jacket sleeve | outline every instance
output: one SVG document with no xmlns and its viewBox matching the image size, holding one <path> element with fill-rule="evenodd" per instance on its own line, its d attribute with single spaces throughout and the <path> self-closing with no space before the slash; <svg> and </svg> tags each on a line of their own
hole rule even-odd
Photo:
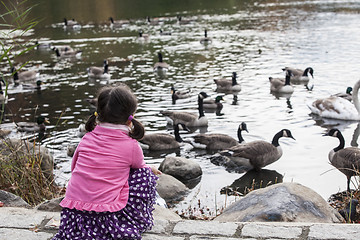
<svg viewBox="0 0 360 240">
<path fill-rule="evenodd" d="M 131 168 L 141 168 L 148 167 L 145 162 L 144 159 L 143 152 L 140 146 L 137 142 L 138 141 L 134 141 L 133 150 L 133 156 Z"/>
</svg>

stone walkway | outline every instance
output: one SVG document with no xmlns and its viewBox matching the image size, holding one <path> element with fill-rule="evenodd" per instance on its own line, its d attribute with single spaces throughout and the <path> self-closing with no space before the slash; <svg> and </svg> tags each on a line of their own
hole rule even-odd
<svg viewBox="0 0 360 240">
<path fill-rule="evenodd" d="M 200 221 L 182 220 L 172 221 L 159 218 L 155 218 L 155 224 L 152 230 L 143 235 L 143 240 L 163 240 L 167 239 L 176 240 L 201 240 L 205 239 L 224 240 L 242 239 L 251 240 L 278 240 L 282 239 L 305 240 L 353 240 L 360 239 L 360 224 L 330 224 L 308 223 L 286 223 L 280 222 L 264 223 L 260 222 L 244 223 L 224 223 L 213 221 Z M 2 207 L 0 210 L 0 240 L 45 240 L 50 239 L 57 231 L 60 221 L 60 213 L 40 211 L 33 209 Z"/>
</svg>

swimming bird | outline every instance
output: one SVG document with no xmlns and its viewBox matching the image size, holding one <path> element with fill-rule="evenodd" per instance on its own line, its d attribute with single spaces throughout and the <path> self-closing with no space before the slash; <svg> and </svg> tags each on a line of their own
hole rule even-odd
<svg viewBox="0 0 360 240">
<path fill-rule="evenodd" d="M 41 43 L 37 41 L 35 41 L 35 48 L 38 50 L 51 50 L 52 46 L 50 43 Z"/>
<path fill-rule="evenodd" d="M 329 136 L 338 138 L 340 142 L 338 146 L 330 151 L 328 155 L 331 164 L 341 172 L 347 177 L 347 191 L 350 192 L 350 183 L 351 177 L 359 175 L 360 165 L 360 149 L 356 147 L 350 147 L 344 148 L 345 144 L 344 138 L 339 129 L 333 128 L 328 131 L 324 136 Z"/>
<path fill-rule="evenodd" d="M 199 114 L 194 113 L 190 112 L 178 112 L 170 111 L 164 110 L 166 111 L 160 111 L 161 114 L 165 116 L 169 124 L 175 124 L 182 123 L 187 127 L 198 127 L 207 126 L 208 124 L 208 120 L 204 114 L 203 103 L 203 99 L 204 99 L 209 96 L 204 92 L 200 92 L 198 95 L 198 110 Z"/>
<path fill-rule="evenodd" d="M 110 27 L 115 28 L 120 28 L 124 26 L 125 25 L 129 24 L 131 22 L 128 20 L 115 20 L 111 17 L 109 17 L 110 23 Z"/>
<path fill-rule="evenodd" d="M 23 132 L 44 132 L 46 129 L 45 123 L 49 123 L 49 121 L 43 116 L 39 116 L 38 118 L 37 116 L 36 122 L 21 122 L 15 123 L 16 126 L 18 131 Z"/>
<path fill-rule="evenodd" d="M 180 148 L 181 144 L 183 141 L 179 133 L 180 129 L 188 130 L 184 124 L 180 123 L 177 124 L 173 126 L 174 132 L 174 136 L 165 133 L 161 133 L 145 134 L 144 138 L 140 141 L 141 145 L 143 149 L 147 149 L 151 151 L 162 150 L 167 150 Z"/>
<path fill-rule="evenodd" d="M 212 41 L 213 40 L 209 37 L 208 36 L 206 28 L 204 31 L 204 36 L 205 37 L 201 38 L 200 43 L 205 44 L 211 43 Z"/>
<path fill-rule="evenodd" d="M 294 92 L 294 88 L 290 83 L 290 78 L 292 74 L 293 73 L 289 70 L 286 70 L 286 75 L 285 80 L 282 78 L 275 78 L 269 77 L 270 84 L 270 88 L 271 92 L 276 93 L 283 93 L 287 94 L 292 93 Z"/>
<path fill-rule="evenodd" d="M 314 72 L 313 68 L 309 67 L 308 66 L 305 70 L 288 67 L 286 67 L 281 70 L 285 71 L 290 70 L 292 74 L 291 77 L 291 81 L 294 82 L 308 82 L 310 79 L 308 73 L 309 75 L 309 72 L 313 79 L 314 78 L 313 74 Z"/>
<path fill-rule="evenodd" d="M 60 53 L 68 51 L 74 51 L 74 49 L 69 45 L 57 45 L 55 46 L 54 46 L 51 48 L 54 52 L 57 48 L 58 49 Z"/>
<path fill-rule="evenodd" d="M 140 40 L 142 40 L 147 41 L 149 38 L 149 34 L 143 33 L 142 29 L 141 31 L 138 32 L 138 36 Z"/>
<path fill-rule="evenodd" d="M 182 25 L 189 24 L 193 21 L 189 19 L 185 19 L 181 16 L 179 15 L 177 16 L 178 24 Z"/>
<path fill-rule="evenodd" d="M 176 100 L 181 99 L 189 98 L 191 96 L 190 94 L 190 90 L 185 90 L 179 91 L 181 90 L 176 90 L 173 84 L 171 86 L 172 102 L 174 105 L 176 102 Z"/>
<path fill-rule="evenodd" d="M 282 129 L 274 135 L 271 143 L 266 141 L 260 140 L 239 144 L 235 146 L 221 152 L 220 154 L 229 158 L 235 164 L 238 162 L 249 162 L 252 168 L 258 171 L 262 168 L 276 161 L 281 157 L 283 153 L 281 147 L 278 140 L 282 137 L 286 137 L 290 138 L 295 139 L 292 135 L 291 131 L 287 129 Z"/>
<path fill-rule="evenodd" d="M 353 88 L 351 87 L 347 87 L 346 92 L 342 92 L 331 95 L 332 96 L 340 97 L 345 99 L 351 102 L 352 100 L 352 92 Z"/>
<path fill-rule="evenodd" d="M 232 137 L 228 135 L 219 133 L 207 134 L 198 134 L 194 136 L 194 142 L 191 142 L 194 147 L 196 148 L 200 148 L 210 150 L 222 150 L 230 148 L 244 142 L 244 140 L 241 132 L 244 131 L 248 132 L 247 127 L 245 122 L 242 122 L 239 126 L 237 131 L 238 139 L 239 140 L 237 140 Z"/>
<path fill-rule="evenodd" d="M 352 98 L 353 99 L 352 103 L 345 99 L 340 97 L 335 96 L 331 96 L 326 98 L 318 99 L 312 102 L 307 104 L 312 113 L 317 115 L 321 117 L 327 118 L 347 120 L 360 120 L 360 106 L 358 97 L 358 93 L 360 85 L 360 80 L 354 84 Z"/>
<path fill-rule="evenodd" d="M 76 50 L 72 50 L 62 51 L 60 52 L 58 48 L 55 48 L 55 52 L 57 57 L 64 58 L 71 58 L 73 57 L 80 58 L 82 54 L 82 51 L 78 50 L 74 51 Z"/>
<path fill-rule="evenodd" d="M 172 34 L 170 33 L 172 32 L 164 31 L 161 29 L 159 30 L 160 34 L 160 35 L 164 36 L 168 36 Z"/>
<path fill-rule="evenodd" d="M 87 67 L 88 76 L 89 78 L 104 79 L 108 79 L 110 78 L 110 74 L 108 72 L 108 61 L 106 60 L 104 60 L 103 64 L 103 68 L 98 67 L 96 66 L 92 66 L 88 68 Z"/>
<path fill-rule="evenodd" d="M 71 20 L 67 20 L 65 17 L 64 20 L 64 28 L 70 29 L 71 28 L 75 30 L 77 30 L 81 28 L 81 26 L 78 22 L 73 19 Z"/>
<path fill-rule="evenodd" d="M 31 82 L 22 83 L 23 90 L 24 89 L 35 89 L 40 90 L 41 88 L 42 82 L 41 80 L 37 80 L 35 83 Z"/>
<path fill-rule="evenodd" d="M 163 57 L 161 52 L 158 52 L 158 62 L 154 64 L 154 71 L 161 70 L 165 70 L 170 67 L 169 66 L 167 63 L 163 62 Z"/>
<path fill-rule="evenodd" d="M 220 109 L 218 108 L 222 109 L 223 108 L 223 104 L 219 101 L 224 101 L 223 96 L 219 95 L 214 98 L 216 99 L 204 99 L 203 103 L 203 107 L 206 109 Z"/>
<path fill-rule="evenodd" d="M 216 78 L 214 81 L 217 86 L 217 91 L 226 91 L 237 92 L 241 91 L 241 87 L 240 84 L 237 83 L 237 76 L 236 72 L 233 72 L 232 74 L 232 78 L 231 80 L 225 79 L 220 79 L 216 80 Z"/>
<path fill-rule="evenodd" d="M 21 82 L 24 82 L 33 80 L 39 77 L 40 75 L 40 73 L 34 70 L 22 71 L 20 72 L 15 69 L 15 67 L 12 67 L 11 70 L 12 75 L 13 73 L 13 77 L 15 85 L 17 85 Z"/>
</svg>

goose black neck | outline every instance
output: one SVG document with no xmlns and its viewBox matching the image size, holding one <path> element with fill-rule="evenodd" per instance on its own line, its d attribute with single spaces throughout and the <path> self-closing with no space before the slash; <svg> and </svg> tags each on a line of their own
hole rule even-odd
<svg viewBox="0 0 360 240">
<path fill-rule="evenodd" d="M 304 71 L 302 76 L 308 76 L 308 72 L 309 72 L 311 68 L 306 68 Z"/>
<path fill-rule="evenodd" d="M 178 99 L 176 94 L 175 93 L 175 89 L 172 94 L 172 104 L 176 104 L 176 100 Z"/>
<path fill-rule="evenodd" d="M 199 95 L 198 98 L 198 103 L 199 117 L 200 118 L 205 116 L 204 113 L 203 104 L 203 100 Z"/>
<path fill-rule="evenodd" d="M 159 53 L 158 56 L 159 62 L 163 62 L 162 54 Z"/>
<path fill-rule="evenodd" d="M 285 86 L 288 85 L 290 85 L 290 74 L 287 73 L 286 75 L 285 82 Z"/>
<path fill-rule="evenodd" d="M 273 145 L 276 147 L 280 146 L 279 145 L 279 140 L 283 135 L 281 130 L 280 132 L 279 132 L 273 137 L 272 144 Z"/>
<path fill-rule="evenodd" d="M 239 143 L 245 142 L 244 141 L 244 140 L 242 136 L 241 131 L 242 131 L 240 127 L 239 127 L 237 132 L 238 138 Z"/>
<path fill-rule="evenodd" d="M 18 80 L 19 79 L 18 76 L 18 72 L 15 72 L 13 76 L 14 81 Z"/>
<path fill-rule="evenodd" d="M 238 85 L 237 84 L 236 75 L 233 75 L 232 78 L 232 86 Z"/>
<path fill-rule="evenodd" d="M 111 24 L 112 23 L 114 23 L 114 21 L 112 17 L 110 17 Z"/>
<path fill-rule="evenodd" d="M 175 139 L 177 142 L 183 142 L 183 140 L 180 136 L 179 130 L 180 132 L 179 127 L 179 126 L 177 123 L 174 127 L 174 131 Z"/>
<path fill-rule="evenodd" d="M 104 74 L 108 73 L 108 64 L 105 64 L 104 67 L 104 73 L 103 71 Z"/>
<path fill-rule="evenodd" d="M 343 136 L 338 130 L 337 137 L 338 138 L 340 142 L 338 146 L 332 150 L 334 150 L 334 152 L 336 152 L 344 148 L 345 144 L 345 141 Z"/>
<path fill-rule="evenodd" d="M 58 58 L 59 57 L 61 56 L 59 50 L 57 49 L 56 48 L 55 52 Z"/>
<path fill-rule="evenodd" d="M 206 39 L 207 37 L 207 31 L 206 29 L 204 33 L 205 37 Z"/>
</svg>

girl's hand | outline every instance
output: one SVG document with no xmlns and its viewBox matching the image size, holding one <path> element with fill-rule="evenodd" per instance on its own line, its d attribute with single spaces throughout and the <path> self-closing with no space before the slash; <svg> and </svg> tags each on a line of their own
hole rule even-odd
<svg viewBox="0 0 360 240">
<path fill-rule="evenodd" d="M 156 175 L 160 175 L 163 173 L 156 168 L 157 167 L 152 166 L 151 167 L 152 172 Z"/>
</svg>

